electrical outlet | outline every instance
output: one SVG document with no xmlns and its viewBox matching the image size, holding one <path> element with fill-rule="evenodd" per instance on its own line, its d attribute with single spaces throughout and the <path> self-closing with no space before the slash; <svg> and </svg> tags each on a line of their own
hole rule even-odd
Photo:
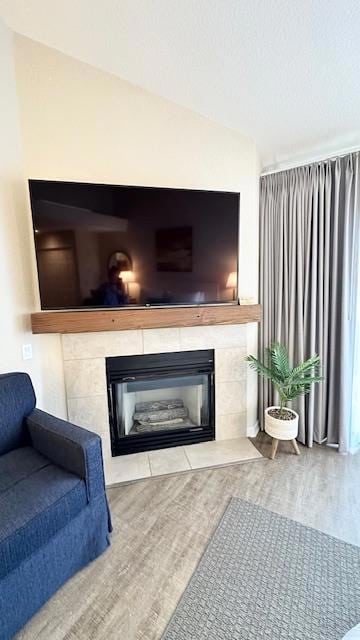
<svg viewBox="0 0 360 640">
<path fill-rule="evenodd" d="M 22 350 L 23 360 L 27 360 L 32 359 L 33 355 L 32 348 L 32 344 L 25 344 L 22 346 Z"/>
</svg>

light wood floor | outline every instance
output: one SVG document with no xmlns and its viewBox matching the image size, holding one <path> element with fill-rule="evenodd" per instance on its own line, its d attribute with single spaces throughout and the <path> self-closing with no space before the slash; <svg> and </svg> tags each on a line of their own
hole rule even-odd
<svg viewBox="0 0 360 640">
<path fill-rule="evenodd" d="M 215 469 L 194 471 L 178 475 L 143 480 L 131 485 L 110 489 L 109 495 L 114 527 L 111 547 L 105 554 L 68 582 L 43 608 L 17 636 L 17 640 L 154 640 L 159 639 L 231 496 L 239 496 L 360 546 L 360 456 L 340 456 L 335 450 L 317 446 L 310 450 L 301 446 L 301 457 L 295 456 L 289 443 L 281 443 L 275 461 L 263 460 Z M 265 434 L 260 434 L 255 442 L 265 456 L 270 453 L 270 442 Z"/>
</svg>

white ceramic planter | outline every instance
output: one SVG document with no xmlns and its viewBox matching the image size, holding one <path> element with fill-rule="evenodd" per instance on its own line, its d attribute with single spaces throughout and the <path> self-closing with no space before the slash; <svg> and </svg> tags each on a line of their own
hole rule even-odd
<svg viewBox="0 0 360 640">
<path fill-rule="evenodd" d="M 279 440 L 295 440 L 298 434 L 298 429 L 299 415 L 293 410 L 287 409 L 294 414 L 294 420 L 283 420 L 275 418 L 268 414 L 271 409 L 278 409 L 278 406 L 274 406 L 272 407 L 268 407 L 265 411 L 265 431 L 273 438 Z"/>
</svg>

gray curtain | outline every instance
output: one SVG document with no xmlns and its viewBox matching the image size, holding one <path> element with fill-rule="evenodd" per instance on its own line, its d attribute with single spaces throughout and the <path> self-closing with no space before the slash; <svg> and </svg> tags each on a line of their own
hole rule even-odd
<svg viewBox="0 0 360 640">
<path fill-rule="evenodd" d="M 310 447 L 315 442 L 339 443 L 339 450 L 345 452 L 349 450 L 350 427 L 350 393 L 353 364 L 352 358 L 355 322 L 356 277 L 360 239 L 359 234 L 359 153 L 262 177 L 260 185 L 260 300 L 263 307 L 263 321 L 260 328 L 260 353 L 263 357 L 264 348 L 277 340 L 287 345 L 293 363 L 303 360 L 315 353 L 320 354 L 325 382 L 314 386 L 309 396 L 300 398 L 293 406 L 300 414 L 299 440 Z M 264 408 L 276 402 L 269 381 L 261 380 L 259 392 L 260 413 L 262 417 Z"/>
</svg>

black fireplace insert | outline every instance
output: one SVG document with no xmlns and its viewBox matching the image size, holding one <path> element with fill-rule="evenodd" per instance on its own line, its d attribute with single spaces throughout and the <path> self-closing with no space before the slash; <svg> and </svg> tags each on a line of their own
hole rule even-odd
<svg viewBox="0 0 360 640">
<path fill-rule="evenodd" d="M 209 441 L 215 438 L 214 355 L 214 350 L 201 350 L 180 352 L 112 357 L 106 359 L 106 367 L 112 455 L 117 456 L 138 452 Z"/>
</svg>

